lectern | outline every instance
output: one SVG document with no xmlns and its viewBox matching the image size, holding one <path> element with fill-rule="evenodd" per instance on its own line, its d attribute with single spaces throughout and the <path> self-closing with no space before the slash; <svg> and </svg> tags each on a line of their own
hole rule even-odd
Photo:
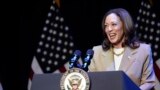
<svg viewBox="0 0 160 90">
<path fill-rule="evenodd" d="M 90 90 L 140 90 L 138 86 L 132 81 L 131 80 L 123 71 L 108 71 L 104 72 L 88 72 L 88 75 L 90 79 Z M 60 82 L 62 75 L 61 73 L 56 73 L 54 74 L 35 74 L 33 78 L 31 89 L 32 90 L 60 90 Z"/>
</svg>

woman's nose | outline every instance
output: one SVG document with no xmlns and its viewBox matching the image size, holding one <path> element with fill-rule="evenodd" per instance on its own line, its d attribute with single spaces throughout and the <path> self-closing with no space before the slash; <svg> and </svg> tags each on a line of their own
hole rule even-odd
<svg viewBox="0 0 160 90">
<path fill-rule="evenodd" d="M 112 31 L 112 27 L 110 26 L 108 26 L 108 31 Z"/>
</svg>

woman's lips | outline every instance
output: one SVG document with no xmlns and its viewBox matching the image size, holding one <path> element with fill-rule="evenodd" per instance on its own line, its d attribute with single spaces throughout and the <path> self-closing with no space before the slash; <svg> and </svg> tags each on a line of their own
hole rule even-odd
<svg viewBox="0 0 160 90">
<path fill-rule="evenodd" d="M 116 35 L 115 33 L 111 33 L 110 35 L 109 33 L 109 37 L 112 39 L 113 39 L 117 36 Z"/>
</svg>

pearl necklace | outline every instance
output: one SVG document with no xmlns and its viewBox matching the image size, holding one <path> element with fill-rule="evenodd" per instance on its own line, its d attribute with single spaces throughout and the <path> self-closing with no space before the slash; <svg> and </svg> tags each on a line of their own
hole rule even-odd
<svg viewBox="0 0 160 90">
<path fill-rule="evenodd" d="M 120 53 L 115 52 L 115 50 L 113 50 L 113 54 L 117 56 L 119 56 L 123 54 L 124 52 L 124 47 Z"/>
</svg>

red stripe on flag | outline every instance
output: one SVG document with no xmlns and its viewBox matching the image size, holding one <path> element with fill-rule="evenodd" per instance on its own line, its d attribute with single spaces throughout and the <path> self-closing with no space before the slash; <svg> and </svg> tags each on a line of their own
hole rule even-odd
<svg viewBox="0 0 160 90">
<path fill-rule="evenodd" d="M 155 62 L 154 67 L 155 73 L 159 81 L 160 81 L 160 69 Z"/>
<path fill-rule="evenodd" d="M 30 79 L 32 80 L 34 73 L 32 69 L 31 70 L 29 76 Z"/>
<path fill-rule="evenodd" d="M 63 66 L 59 68 L 59 71 L 62 73 L 66 72 L 66 69 L 64 65 Z"/>
</svg>

